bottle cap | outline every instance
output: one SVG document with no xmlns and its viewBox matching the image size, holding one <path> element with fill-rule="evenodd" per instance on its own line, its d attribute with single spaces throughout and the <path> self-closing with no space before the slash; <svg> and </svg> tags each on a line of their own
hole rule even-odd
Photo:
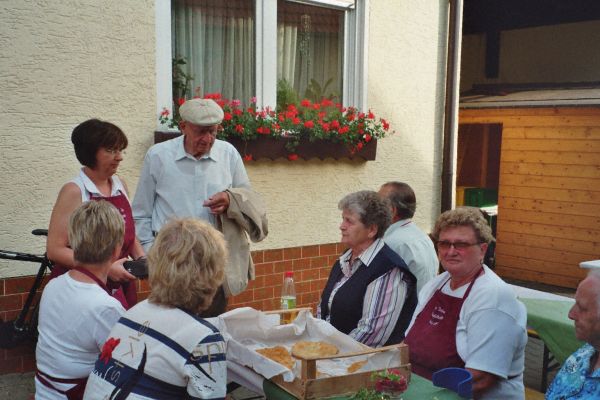
<svg viewBox="0 0 600 400">
<path fill-rule="evenodd" d="M 293 272 L 291 271 L 286 271 L 284 276 L 287 278 L 288 277 L 293 277 Z"/>
</svg>

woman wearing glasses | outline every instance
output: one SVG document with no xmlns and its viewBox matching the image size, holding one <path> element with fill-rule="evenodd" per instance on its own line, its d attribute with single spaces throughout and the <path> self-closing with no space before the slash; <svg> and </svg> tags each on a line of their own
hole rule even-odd
<svg viewBox="0 0 600 400">
<path fill-rule="evenodd" d="M 61 275 L 74 267 L 75 263 L 72 250 L 68 241 L 67 227 L 70 216 L 77 207 L 88 201 L 102 199 L 112 203 L 119 211 L 125 220 L 125 236 L 119 259 L 113 263 L 108 273 L 108 287 L 127 310 L 136 303 L 135 277 L 124 269 L 123 264 L 127 257 L 135 259 L 142 257 L 145 253 L 135 235 L 135 227 L 125 182 L 115 174 L 123 158 L 124 150 L 128 144 L 127 138 L 121 129 L 112 123 L 91 118 L 74 128 L 71 137 L 77 159 L 83 166 L 76 177 L 64 185 L 60 191 L 51 215 L 48 232 L 47 249 L 48 258 L 55 263 L 50 278 Z"/>
<path fill-rule="evenodd" d="M 430 379 L 433 373 L 441 368 L 456 367 L 469 369 L 473 377 L 473 393 L 475 398 L 496 399 L 524 399 L 523 377 L 525 345 L 527 341 L 525 308 L 516 298 L 513 290 L 482 262 L 489 244 L 493 239 L 490 228 L 477 208 L 462 207 L 457 209 L 444 212 L 437 221 L 432 235 L 437 243 L 438 258 L 446 271 L 428 282 L 419 293 L 419 301 L 405 340 L 409 347 L 413 372 Z"/>
</svg>

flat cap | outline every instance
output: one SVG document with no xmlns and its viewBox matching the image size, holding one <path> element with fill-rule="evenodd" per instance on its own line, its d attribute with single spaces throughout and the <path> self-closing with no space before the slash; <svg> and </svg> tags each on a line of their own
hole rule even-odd
<svg viewBox="0 0 600 400">
<path fill-rule="evenodd" d="M 178 109 L 182 120 L 186 121 L 195 125 L 204 126 L 210 126 L 219 124 L 222 122 L 224 115 L 222 108 L 217 103 L 211 99 L 202 99 L 197 98 L 188 100 Z"/>
</svg>

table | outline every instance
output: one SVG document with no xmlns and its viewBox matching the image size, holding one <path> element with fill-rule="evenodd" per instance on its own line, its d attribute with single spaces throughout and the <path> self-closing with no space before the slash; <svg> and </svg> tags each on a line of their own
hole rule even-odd
<svg viewBox="0 0 600 400">
<path fill-rule="evenodd" d="M 407 391 L 402 394 L 403 400 L 458 400 L 462 398 L 452 391 L 434 386 L 432 382 L 415 374 L 412 374 L 410 383 Z M 270 400 L 296 400 L 298 399 L 270 381 L 265 379 L 263 383 L 263 388 L 266 398 Z M 331 400 L 348 400 L 352 396 L 340 396 L 328 398 Z"/>
<path fill-rule="evenodd" d="M 552 353 L 558 362 L 562 364 L 570 354 L 571 354 L 584 344 L 575 338 L 574 322 L 568 318 L 568 312 L 575 302 L 571 298 L 522 287 L 511 285 L 518 298 L 525 306 L 527 310 L 527 323 L 528 327 L 533 329 Z"/>
<path fill-rule="evenodd" d="M 513 285 L 510 285 L 519 299 L 525 306 L 527 311 L 528 336 L 541 339 L 544 344 L 542 364 L 542 373 L 541 390 L 545 391 L 548 384 L 548 373 L 553 370 L 558 369 L 568 356 L 584 344 L 575 337 L 574 323 L 568 317 L 568 313 L 574 302 L 572 298 Z"/>
</svg>

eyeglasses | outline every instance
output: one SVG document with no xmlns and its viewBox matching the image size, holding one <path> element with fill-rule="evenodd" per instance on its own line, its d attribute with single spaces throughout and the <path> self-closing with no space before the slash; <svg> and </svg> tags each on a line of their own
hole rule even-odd
<svg viewBox="0 0 600 400">
<path fill-rule="evenodd" d="M 437 241 L 437 246 L 439 250 L 445 250 L 443 251 L 449 250 L 453 246 L 455 250 L 460 251 L 467 249 L 468 247 L 475 246 L 481 244 L 480 242 L 471 243 L 458 241 L 459 242 L 441 241 Z"/>
<path fill-rule="evenodd" d="M 110 154 L 114 156 L 118 154 L 123 155 L 127 154 L 125 153 L 127 152 L 123 149 L 108 148 L 104 148 L 105 151 Z"/>
</svg>

